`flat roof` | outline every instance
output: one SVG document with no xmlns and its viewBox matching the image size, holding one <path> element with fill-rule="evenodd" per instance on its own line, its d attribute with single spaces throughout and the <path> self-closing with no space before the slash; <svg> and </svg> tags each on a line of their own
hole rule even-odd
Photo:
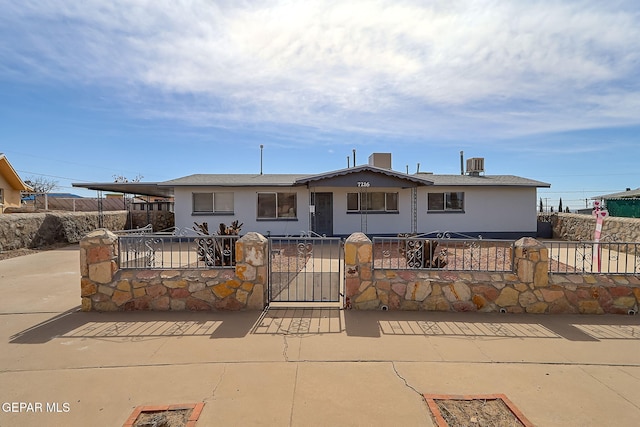
<svg viewBox="0 0 640 427">
<path fill-rule="evenodd" d="M 317 174 L 194 174 L 162 182 L 94 183 L 72 183 L 74 187 L 103 191 L 166 197 L 173 197 L 175 187 L 202 186 L 235 187 L 290 187 L 298 185 L 306 185 L 358 173 L 372 173 L 397 179 L 414 185 L 423 186 L 429 185 L 438 186 L 488 186 L 511 187 L 540 187 L 547 188 L 552 186 L 548 183 L 511 175 L 440 175 L 424 173 L 419 173 L 410 175 L 392 170 L 380 168 L 369 165 L 365 165 Z"/>
</svg>

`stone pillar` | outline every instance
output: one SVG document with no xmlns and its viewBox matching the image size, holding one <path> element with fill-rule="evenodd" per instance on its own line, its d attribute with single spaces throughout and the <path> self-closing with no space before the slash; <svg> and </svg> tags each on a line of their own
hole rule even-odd
<svg viewBox="0 0 640 427">
<path fill-rule="evenodd" d="M 263 236 L 256 232 L 249 232 L 236 242 L 236 276 L 242 283 L 236 294 L 236 299 L 240 302 L 246 304 L 246 308 L 250 310 L 263 310 L 267 303 L 268 299 L 268 240 Z"/>
<path fill-rule="evenodd" d="M 532 284 L 532 288 L 540 288 L 547 287 L 549 283 L 548 249 L 542 243 L 531 237 L 524 237 L 515 242 L 514 266 L 515 272 L 521 282 L 528 284 Z"/>
<path fill-rule="evenodd" d="M 373 245 L 371 241 L 364 233 L 359 232 L 351 235 L 345 242 L 346 304 L 346 308 L 367 309 L 375 309 L 379 307 L 381 303 L 380 297 L 376 288 L 373 283 L 372 271 L 373 269 Z"/>
<path fill-rule="evenodd" d="M 118 269 L 118 239 L 116 235 L 107 229 L 98 229 L 86 235 L 80 242 L 80 258 L 82 311 L 89 311 L 94 310 L 107 311 L 114 310 L 117 308 L 104 305 L 115 304 L 105 298 L 100 298 L 99 289 L 105 287 L 113 282 L 114 274 Z"/>
</svg>

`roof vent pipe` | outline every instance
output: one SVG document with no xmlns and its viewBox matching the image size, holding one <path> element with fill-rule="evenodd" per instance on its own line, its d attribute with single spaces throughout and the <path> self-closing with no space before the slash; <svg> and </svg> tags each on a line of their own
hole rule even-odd
<svg viewBox="0 0 640 427">
<path fill-rule="evenodd" d="M 417 169 L 416 174 L 420 173 L 420 163 L 417 163 Z"/>
<path fill-rule="evenodd" d="M 353 151 L 353 165 L 355 168 L 356 164 L 356 149 L 351 150 Z"/>
<path fill-rule="evenodd" d="M 260 175 L 263 175 L 263 150 L 264 146 L 262 143 L 260 146 Z"/>
<path fill-rule="evenodd" d="M 464 175 L 464 152 L 462 151 L 460 151 L 460 169 L 461 175 Z"/>
<path fill-rule="evenodd" d="M 348 156 L 346 157 L 347 161 L 347 168 L 350 168 L 351 167 L 350 160 L 350 156 Z"/>
</svg>

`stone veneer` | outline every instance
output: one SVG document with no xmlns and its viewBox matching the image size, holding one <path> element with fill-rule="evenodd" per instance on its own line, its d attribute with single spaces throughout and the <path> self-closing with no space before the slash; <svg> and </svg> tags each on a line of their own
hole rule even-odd
<svg viewBox="0 0 640 427">
<path fill-rule="evenodd" d="M 640 277 L 625 275 L 577 275 L 557 274 L 549 275 L 547 250 L 545 246 L 533 238 L 524 238 L 517 241 L 515 247 L 513 272 L 477 272 L 469 271 L 373 269 L 372 242 L 363 233 L 355 233 L 348 238 L 345 244 L 345 259 L 347 307 L 365 310 L 378 309 L 401 310 L 505 312 L 514 313 L 575 313 L 596 314 L 609 313 L 626 314 L 630 312 L 637 312 L 640 299 Z"/>
<path fill-rule="evenodd" d="M 554 238 L 558 238 L 568 241 L 592 241 L 594 237 L 594 232 L 596 223 L 596 219 L 591 215 L 564 213 L 556 213 L 549 215 L 552 225 Z M 640 218 L 606 217 L 603 222 L 602 235 L 602 239 L 606 241 L 633 242 L 640 242 Z"/>
<path fill-rule="evenodd" d="M 237 310 L 250 309 L 261 310 L 265 307 L 267 299 L 267 239 L 256 233 L 248 233 L 236 242 L 236 268 L 186 269 L 118 269 L 118 237 L 104 228 L 88 234 L 80 243 L 81 283 L 82 311 L 172 310 Z"/>
<path fill-rule="evenodd" d="M 627 275 L 579 274 L 549 274 L 547 248 L 532 237 L 520 239 L 515 243 L 513 272 L 482 272 L 466 271 L 373 269 L 373 244 L 364 233 L 354 233 L 345 241 L 346 308 L 366 310 L 384 309 L 395 310 L 464 311 L 523 313 L 547 313 L 624 314 L 637 312 L 640 299 L 640 277 Z M 117 236 L 103 228 L 87 235 L 80 243 L 82 311 L 168 310 L 224 310 L 263 309 L 268 301 L 268 261 L 267 238 L 257 233 L 248 233 L 236 242 L 236 268 L 186 269 L 161 270 L 155 269 L 119 269 Z"/>
</svg>

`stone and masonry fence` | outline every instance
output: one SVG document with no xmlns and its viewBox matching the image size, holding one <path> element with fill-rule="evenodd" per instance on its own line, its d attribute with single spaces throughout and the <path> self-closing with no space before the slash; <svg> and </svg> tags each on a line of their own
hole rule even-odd
<svg viewBox="0 0 640 427">
<path fill-rule="evenodd" d="M 624 275 L 584 274 L 549 274 L 547 248 L 532 237 L 520 239 L 514 244 L 514 272 L 495 272 L 373 269 L 373 243 L 363 233 L 354 233 L 345 241 L 345 304 L 348 308 L 366 310 L 399 310 L 504 312 L 511 313 L 549 313 L 620 314 L 637 313 L 640 300 L 640 277 Z M 117 236 L 107 230 L 98 230 L 86 236 L 80 243 L 82 311 L 166 310 L 262 310 L 268 303 L 268 240 L 258 233 L 248 233 L 236 242 L 236 268 L 158 270 L 154 269 L 119 269 Z"/>
<path fill-rule="evenodd" d="M 23 213 L 0 214 L 0 251 L 5 251 L 26 248 L 37 248 L 57 244 L 69 244 L 78 243 L 88 233 L 99 228 L 100 221 L 98 212 L 53 212 Z M 151 223 L 155 232 L 168 229 L 175 225 L 174 213 L 169 211 L 105 211 L 103 215 L 102 227 L 114 231 L 141 228 Z"/>
<path fill-rule="evenodd" d="M 640 300 L 640 278 L 636 276 L 592 274 L 549 274 L 547 247 L 532 238 L 522 238 L 515 243 L 514 272 L 445 271 L 373 269 L 373 249 L 371 240 L 363 233 L 354 233 L 345 242 L 346 297 L 348 306 L 354 309 L 371 310 L 379 309 L 400 310 L 505 312 L 510 313 L 573 313 L 596 314 L 612 313 L 619 314 L 637 313 Z"/>
<path fill-rule="evenodd" d="M 56 244 L 78 243 L 88 233 L 99 228 L 99 214 L 95 212 L 44 212 L 42 213 L 13 213 L 0 215 L 0 251 L 5 251 L 26 248 L 36 248 Z M 122 211 L 104 213 L 102 226 L 111 230 L 123 230 L 127 221 L 127 211 Z"/>
<path fill-rule="evenodd" d="M 555 213 L 548 216 L 552 222 L 553 237 L 568 241 L 592 241 L 596 222 L 595 218 L 591 215 L 564 213 Z M 640 218 L 606 217 L 603 223 L 602 234 L 602 240 L 626 242 L 640 242 Z"/>
<path fill-rule="evenodd" d="M 126 227 L 128 229 L 144 228 L 148 224 L 152 225 L 154 231 L 163 231 L 175 226 L 175 216 L 174 212 L 168 211 L 129 211 Z"/>
<path fill-rule="evenodd" d="M 236 268 L 190 269 L 118 269 L 118 237 L 108 230 L 100 229 L 88 234 L 80 243 L 81 285 L 82 311 L 91 311 L 172 310 L 176 311 L 193 310 L 261 310 L 265 307 L 267 299 L 267 239 L 256 233 L 248 233 L 236 243 Z"/>
</svg>

